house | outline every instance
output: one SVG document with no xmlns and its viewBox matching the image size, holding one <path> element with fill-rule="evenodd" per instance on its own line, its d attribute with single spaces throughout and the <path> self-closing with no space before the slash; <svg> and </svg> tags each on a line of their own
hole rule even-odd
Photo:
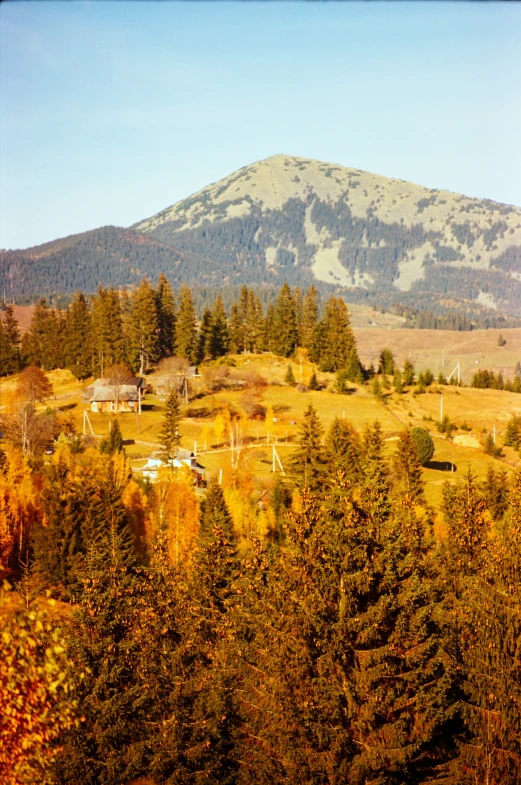
<svg viewBox="0 0 521 785">
<path fill-rule="evenodd" d="M 124 412 L 141 411 L 141 402 L 146 391 L 146 384 L 143 378 L 139 377 L 128 376 L 123 379 L 98 379 L 86 390 L 86 399 L 90 404 L 92 412 L 108 412 L 115 413 Z"/>
<path fill-rule="evenodd" d="M 172 464 L 173 468 L 181 468 L 184 466 L 188 467 L 195 475 L 196 485 L 204 484 L 203 471 L 204 467 L 198 464 L 196 454 L 188 449 L 178 449 Z M 147 462 L 143 467 L 133 470 L 138 473 L 154 482 L 157 478 L 159 469 L 168 465 L 160 458 L 150 457 Z"/>
</svg>

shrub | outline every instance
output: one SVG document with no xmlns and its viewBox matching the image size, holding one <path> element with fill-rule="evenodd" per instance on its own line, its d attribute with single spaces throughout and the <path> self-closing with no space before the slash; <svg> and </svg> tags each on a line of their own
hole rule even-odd
<svg viewBox="0 0 521 785">
<path fill-rule="evenodd" d="M 411 430 L 411 437 L 415 445 L 419 460 L 422 465 L 425 465 L 432 457 L 434 453 L 434 443 L 429 431 L 420 427 L 416 427 Z"/>
</svg>

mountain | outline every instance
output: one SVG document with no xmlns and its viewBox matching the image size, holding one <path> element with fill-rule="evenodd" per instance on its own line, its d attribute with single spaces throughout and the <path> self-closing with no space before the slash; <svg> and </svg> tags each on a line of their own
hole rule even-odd
<svg viewBox="0 0 521 785">
<path fill-rule="evenodd" d="M 76 287 L 92 290 L 98 281 L 118 285 L 135 282 L 140 275 L 156 276 L 161 267 L 175 286 L 185 279 L 190 285 L 217 286 L 241 284 L 280 284 L 284 281 L 305 286 L 313 282 L 344 293 L 347 300 L 456 305 L 462 301 L 510 315 L 521 315 L 521 209 L 489 200 L 472 198 L 315 160 L 278 155 L 248 166 L 126 230 L 107 227 L 97 232 L 111 233 L 110 243 L 100 241 L 96 232 L 80 235 L 80 243 L 71 238 L 27 251 L 3 252 L 3 264 L 14 287 L 16 275 L 16 254 L 25 292 L 44 292 L 50 280 L 70 291 Z M 73 257 L 82 260 L 72 275 L 67 277 L 65 260 Z M 55 274 L 54 265 L 60 266 L 60 275 Z"/>
</svg>

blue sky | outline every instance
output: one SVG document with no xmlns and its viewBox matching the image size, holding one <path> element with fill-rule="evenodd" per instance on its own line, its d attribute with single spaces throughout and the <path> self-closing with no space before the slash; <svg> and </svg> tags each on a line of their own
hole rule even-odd
<svg viewBox="0 0 521 785">
<path fill-rule="evenodd" d="M 246 164 L 279 153 L 315 158 L 470 195 L 521 205 L 521 9 L 517 3 L 349 3 L 105 2 L 7 2 L 0 5 L 0 247 L 24 247 L 107 224 L 129 225 L 168 206 Z"/>
</svg>

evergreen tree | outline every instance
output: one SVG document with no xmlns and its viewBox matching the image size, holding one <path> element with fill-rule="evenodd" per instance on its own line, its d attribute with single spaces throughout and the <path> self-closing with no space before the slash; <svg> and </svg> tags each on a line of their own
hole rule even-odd
<svg viewBox="0 0 521 785">
<path fill-rule="evenodd" d="M 296 321 L 295 306 L 292 293 L 288 284 L 284 283 L 279 293 L 275 307 L 274 313 L 273 334 L 273 345 L 272 349 L 274 353 L 288 358 L 296 348 L 297 340 L 297 328 Z"/>
<path fill-rule="evenodd" d="M 295 378 L 293 372 L 292 365 L 288 363 L 287 370 L 284 381 L 288 384 L 292 386 L 295 385 Z"/>
<path fill-rule="evenodd" d="M 360 477 L 360 472 L 361 446 L 359 437 L 356 431 L 346 420 L 335 418 L 332 423 L 326 437 L 327 460 L 333 477 L 340 471 L 344 477 L 348 478 L 352 481 L 357 481 Z"/>
<path fill-rule="evenodd" d="M 434 454 L 434 443 L 430 434 L 426 429 L 417 427 L 411 430 L 410 434 L 416 448 L 419 462 L 423 466 L 429 461 L 430 461 Z"/>
<path fill-rule="evenodd" d="M 4 313 L 3 318 L 0 318 L 0 376 L 13 374 L 18 372 L 21 367 L 20 344 L 21 341 L 18 323 L 14 317 L 12 306 L 7 306 Z"/>
<path fill-rule="evenodd" d="M 78 380 L 86 379 L 92 372 L 93 357 L 92 336 L 92 318 L 85 297 L 81 292 L 77 292 L 66 314 L 64 333 L 65 346 L 64 351 L 66 366 Z"/>
<path fill-rule="evenodd" d="M 129 350 L 130 366 L 132 370 L 142 376 L 149 366 L 159 358 L 158 342 L 159 336 L 159 323 L 156 294 L 148 282 L 144 279 L 139 288 L 134 292 L 128 328 L 129 338 Z"/>
<path fill-rule="evenodd" d="M 226 313 L 220 293 L 216 297 L 213 309 L 212 316 L 212 328 L 210 346 L 210 355 L 214 358 L 220 357 L 226 355 L 230 346 L 230 340 Z"/>
<path fill-rule="evenodd" d="M 389 496 L 389 485 L 387 477 L 388 472 L 386 463 L 383 457 L 383 444 L 381 424 L 376 420 L 372 427 L 366 428 L 363 441 L 361 464 L 362 481 L 361 486 L 361 506 L 373 526 L 379 527 L 387 520 L 391 511 L 391 504 Z"/>
<path fill-rule="evenodd" d="M 63 328 L 64 324 L 61 312 L 48 307 L 45 299 L 41 299 L 35 309 L 29 330 L 24 336 L 22 343 L 22 352 L 25 364 L 38 366 L 46 370 L 51 370 L 63 366 Z"/>
<path fill-rule="evenodd" d="M 393 375 L 395 371 L 395 366 L 394 357 L 392 352 L 389 348 L 385 348 L 380 352 L 378 374 Z"/>
<path fill-rule="evenodd" d="M 303 300 L 302 319 L 299 340 L 299 345 L 308 349 L 311 358 L 316 361 L 316 357 L 312 356 L 313 352 L 315 334 L 318 318 L 318 294 L 313 284 L 305 295 Z"/>
<path fill-rule="evenodd" d="M 410 386 L 414 384 L 415 373 L 413 364 L 410 360 L 406 360 L 404 364 L 402 375 L 403 383 L 406 386 Z"/>
<path fill-rule="evenodd" d="M 90 785 L 115 785 L 141 773 L 142 738 L 148 733 L 139 705 L 147 694 L 138 680 L 139 649 L 134 632 L 138 589 L 131 534 L 122 517 L 117 500 L 115 505 L 109 505 L 108 514 L 98 539 L 88 552 L 82 583 L 82 600 L 74 615 L 71 636 L 71 652 L 77 665 L 86 675 L 78 691 L 80 710 L 84 718 L 80 728 L 64 734 L 62 751 L 57 764 L 58 782 L 80 782 Z"/>
<path fill-rule="evenodd" d="M 317 378 L 317 374 L 314 368 L 308 385 L 310 390 L 318 390 L 319 388 L 319 383 Z"/>
<path fill-rule="evenodd" d="M 177 391 L 174 388 L 170 393 L 166 402 L 165 412 L 161 434 L 161 441 L 163 448 L 162 457 L 164 461 L 172 465 L 180 444 L 181 437 L 179 430 L 179 426 L 181 418 L 179 399 Z"/>
<path fill-rule="evenodd" d="M 194 565 L 190 592 L 193 605 L 191 620 L 190 638 L 194 641 L 190 683 L 193 697 L 191 723 L 192 732 L 190 745 L 194 752 L 190 768 L 197 773 L 196 781 L 216 782 L 233 784 L 236 780 L 237 762 L 234 754 L 238 732 L 237 708 L 235 694 L 234 666 L 230 657 L 233 644 L 232 630 L 228 621 L 231 606 L 234 601 L 233 582 L 237 575 L 237 552 L 234 544 L 235 538 L 231 516 L 226 505 L 221 487 L 212 481 L 202 506 L 199 541 L 194 554 Z M 192 781 L 188 777 L 183 781 Z"/>
<path fill-rule="evenodd" d="M 325 314 L 322 323 L 322 343 L 319 362 L 322 370 L 332 372 L 346 368 L 352 381 L 362 381 L 362 371 L 358 356 L 354 335 L 351 327 L 349 314 L 345 302 L 338 298 L 333 297 L 327 302 Z"/>
<path fill-rule="evenodd" d="M 400 500 L 407 497 L 418 503 L 424 502 L 424 484 L 422 479 L 421 464 L 415 442 L 409 430 L 401 431 L 398 439 L 397 448 L 394 459 L 394 466 L 396 482 L 395 492 Z"/>
<path fill-rule="evenodd" d="M 199 364 L 205 360 L 214 359 L 212 353 L 213 320 L 211 311 L 209 308 L 205 308 L 202 317 L 199 329 L 198 341 L 197 358 L 196 362 Z"/>
<path fill-rule="evenodd" d="M 123 451 L 123 440 L 119 423 L 119 422 L 116 418 L 110 425 L 110 429 L 108 437 L 107 437 L 101 441 L 99 449 L 102 454 L 114 455 Z"/>
<path fill-rule="evenodd" d="M 193 303 L 191 290 L 183 283 L 179 295 L 179 310 L 176 328 L 176 337 L 175 352 L 176 356 L 187 358 L 189 363 L 193 365 L 196 363 L 197 347 L 196 317 Z"/>
<path fill-rule="evenodd" d="M 159 359 L 173 355 L 175 341 L 176 312 L 174 295 L 170 285 L 165 275 L 162 272 L 158 280 L 156 299 L 156 305 L 158 321 L 158 328 L 157 349 Z"/>
<path fill-rule="evenodd" d="M 242 328 L 238 304 L 234 302 L 231 307 L 230 315 L 229 334 L 230 343 L 229 345 L 229 349 L 232 354 L 237 354 L 243 352 L 244 346 L 242 335 Z"/>
<path fill-rule="evenodd" d="M 100 286 L 97 293 L 93 298 L 92 315 L 93 348 L 94 360 L 94 372 L 103 377 L 107 368 L 125 361 L 125 352 L 122 315 L 119 293 L 112 288 L 107 290 Z"/>
<path fill-rule="evenodd" d="M 298 446 L 291 459 L 292 468 L 297 484 L 309 489 L 318 491 L 323 481 L 325 466 L 325 456 L 322 444 L 323 427 L 311 402 L 306 409 L 300 431 Z"/>
</svg>

